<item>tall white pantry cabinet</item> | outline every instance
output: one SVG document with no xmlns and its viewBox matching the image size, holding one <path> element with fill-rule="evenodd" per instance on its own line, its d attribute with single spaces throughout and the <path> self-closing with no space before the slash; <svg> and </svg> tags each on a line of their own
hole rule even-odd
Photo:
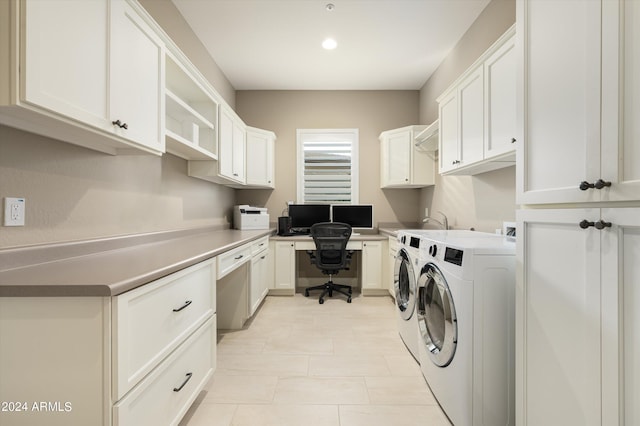
<svg viewBox="0 0 640 426">
<path fill-rule="evenodd" d="M 640 425 L 640 233 L 640 59 L 640 3 L 636 0 L 545 1 L 541 0 L 517 0 L 518 107 L 517 202 L 521 207 L 517 214 L 518 258 L 516 301 L 516 424 L 523 426 L 550 425 Z"/>
</svg>

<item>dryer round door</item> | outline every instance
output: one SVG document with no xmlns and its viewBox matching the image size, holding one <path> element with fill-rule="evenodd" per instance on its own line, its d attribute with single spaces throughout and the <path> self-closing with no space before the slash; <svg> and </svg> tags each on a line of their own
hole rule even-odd
<svg viewBox="0 0 640 426">
<path fill-rule="evenodd" d="M 394 268 L 394 289 L 396 302 L 401 318 L 408 321 L 412 316 L 415 310 L 416 300 L 416 280 L 414 271 L 409 254 L 405 249 L 400 249 L 396 257 Z"/>
<path fill-rule="evenodd" d="M 456 352 L 458 330 L 456 312 L 450 289 L 444 276 L 438 267 L 434 263 L 429 263 L 424 266 L 418 279 L 418 307 L 417 311 L 419 328 L 423 343 L 426 348 L 433 363 L 441 367 L 446 367 L 452 360 Z"/>
</svg>

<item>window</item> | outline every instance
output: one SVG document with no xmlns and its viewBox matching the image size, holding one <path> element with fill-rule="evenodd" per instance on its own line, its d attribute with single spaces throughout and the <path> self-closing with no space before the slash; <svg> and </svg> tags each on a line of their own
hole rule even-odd
<svg viewBox="0 0 640 426">
<path fill-rule="evenodd" d="M 321 203 L 336 204 L 340 203 L 353 204 L 358 203 L 358 129 L 297 129 L 297 203 Z"/>
</svg>

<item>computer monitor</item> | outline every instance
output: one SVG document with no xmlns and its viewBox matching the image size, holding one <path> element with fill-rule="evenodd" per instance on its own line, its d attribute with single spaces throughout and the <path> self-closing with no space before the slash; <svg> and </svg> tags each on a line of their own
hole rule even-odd
<svg viewBox="0 0 640 426">
<path fill-rule="evenodd" d="M 373 205 L 358 205 L 334 204 L 331 208 L 333 222 L 339 222 L 346 223 L 357 229 L 374 229 L 373 210 Z"/>
<path fill-rule="evenodd" d="M 308 230 L 313 224 L 323 222 L 331 222 L 330 204 L 290 204 L 288 210 L 291 221 L 291 228 L 295 230 Z"/>
</svg>

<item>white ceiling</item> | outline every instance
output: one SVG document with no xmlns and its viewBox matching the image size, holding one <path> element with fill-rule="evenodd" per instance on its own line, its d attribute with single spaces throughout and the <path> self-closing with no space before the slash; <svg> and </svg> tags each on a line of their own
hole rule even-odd
<svg viewBox="0 0 640 426">
<path fill-rule="evenodd" d="M 419 90 L 426 81 L 486 6 L 491 0 L 215 0 L 172 0 L 236 90 Z M 337 40 L 339 46 L 333 51 L 324 50 L 320 45 L 327 36 Z M 325 9 L 329 2 L 336 7 L 330 12 Z"/>
</svg>

